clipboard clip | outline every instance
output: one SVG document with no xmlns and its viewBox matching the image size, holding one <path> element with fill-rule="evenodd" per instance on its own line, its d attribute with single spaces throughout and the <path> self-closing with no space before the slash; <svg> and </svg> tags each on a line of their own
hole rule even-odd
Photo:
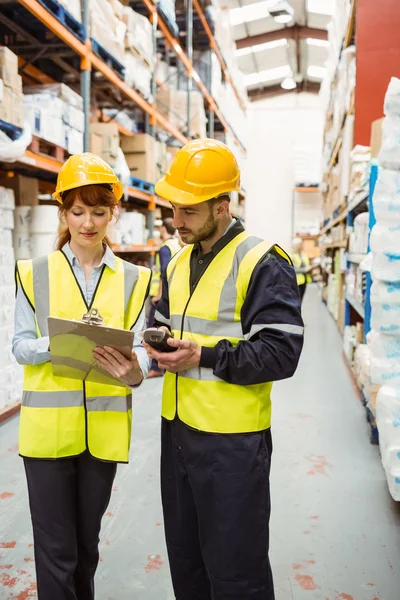
<svg viewBox="0 0 400 600">
<path fill-rule="evenodd" d="M 100 326 L 104 325 L 104 320 L 97 309 L 95 308 L 91 308 L 82 318 L 82 322 L 83 322 L 87 324 L 96 326 Z"/>
</svg>

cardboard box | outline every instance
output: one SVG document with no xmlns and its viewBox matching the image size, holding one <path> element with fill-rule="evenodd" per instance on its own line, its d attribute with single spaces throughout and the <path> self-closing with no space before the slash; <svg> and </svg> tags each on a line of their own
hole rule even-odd
<svg viewBox="0 0 400 600">
<path fill-rule="evenodd" d="M 155 183 L 156 179 L 156 165 L 154 160 L 154 156 L 144 153 L 139 153 L 137 154 L 131 154 L 125 155 L 128 165 L 131 171 L 132 176 L 137 177 L 141 179 L 151 183 Z"/>
<path fill-rule="evenodd" d="M 102 149 L 101 156 L 106 160 L 107 160 L 106 156 L 110 157 L 115 159 L 117 155 L 119 146 L 119 133 L 117 124 L 109 123 L 92 123 L 90 126 L 90 134 L 96 134 L 102 137 Z"/>
<path fill-rule="evenodd" d="M 37 106 L 33 105 L 26 105 L 25 103 L 24 108 L 25 118 L 30 125 L 32 130 L 32 134 L 38 137 L 43 137 L 43 114 L 41 108 Z"/>
<path fill-rule="evenodd" d="M 84 134 L 67 125 L 66 126 L 67 149 L 70 154 L 78 154 L 83 153 L 83 135 Z"/>
<path fill-rule="evenodd" d="M 12 115 L 12 89 L 4 84 L 3 89 L 3 98 L 0 104 L 0 119 L 8 123 L 11 123 Z"/>
<path fill-rule="evenodd" d="M 376 120 L 372 123 L 371 128 L 371 138 L 370 142 L 371 150 L 371 158 L 377 158 L 379 154 L 381 148 L 382 142 L 382 125 L 385 118 L 383 118 Z"/>
<path fill-rule="evenodd" d="M 154 154 L 155 152 L 156 142 L 155 138 L 147 134 L 138 134 L 133 136 L 129 136 L 121 135 L 121 148 L 125 154 L 141 153 L 149 153 Z"/>
<path fill-rule="evenodd" d="M 0 179 L 0 186 L 14 190 L 15 196 L 15 204 L 21 206 L 35 206 L 39 204 L 38 196 L 39 194 L 39 183 L 37 179 L 23 176 L 21 175 L 15 175 L 14 177 L 10 178 L 5 177 Z"/>
<path fill-rule="evenodd" d="M 2 46 L 0 49 L 0 78 L 4 80 L 4 84 L 14 89 L 18 89 L 19 82 L 18 67 L 18 59 L 17 55 L 7 48 Z"/>
<path fill-rule="evenodd" d="M 15 90 L 11 90 L 11 118 L 10 122 L 15 125 L 19 127 L 23 128 L 24 124 L 24 98 L 22 93 Z"/>
<path fill-rule="evenodd" d="M 90 135 L 90 151 L 94 154 L 100 156 L 102 155 L 103 147 L 103 138 L 100 134 L 92 132 Z"/>
</svg>

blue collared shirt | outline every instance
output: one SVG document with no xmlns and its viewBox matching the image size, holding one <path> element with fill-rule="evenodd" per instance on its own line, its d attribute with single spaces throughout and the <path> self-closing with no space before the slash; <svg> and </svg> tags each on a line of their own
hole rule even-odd
<svg viewBox="0 0 400 600">
<path fill-rule="evenodd" d="M 47 336 L 38 339 L 34 312 L 20 286 L 17 292 L 15 311 L 15 326 L 12 350 L 17 362 L 22 365 L 36 365 L 50 361 L 49 340 Z M 103 264 L 115 271 L 116 269 L 116 258 L 111 249 L 107 246 L 103 257 L 99 265 L 92 268 L 89 280 L 86 285 L 85 274 L 77 258 L 73 253 L 68 243 L 62 250 L 70 263 L 79 285 L 89 306 L 99 280 Z M 133 329 L 135 335 L 133 344 L 143 376 L 146 377 L 150 367 L 150 361 L 145 350 L 141 344 L 142 340 L 142 332 L 146 327 L 145 309 L 143 309 Z"/>
</svg>

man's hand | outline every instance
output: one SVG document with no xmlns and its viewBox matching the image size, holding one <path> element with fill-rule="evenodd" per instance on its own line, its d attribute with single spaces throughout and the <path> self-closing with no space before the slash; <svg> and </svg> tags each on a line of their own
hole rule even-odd
<svg viewBox="0 0 400 600">
<path fill-rule="evenodd" d="M 157 296 L 155 296 L 151 298 L 151 302 L 153 306 L 156 306 L 161 299 L 161 297 Z"/>
<path fill-rule="evenodd" d="M 111 375 L 127 385 L 128 386 L 134 386 L 139 384 L 143 379 L 143 375 L 139 365 L 136 354 L 132 349 L 131 360 L 126 359 L 120 352 L 110 347 L 105 346 L 104 348 L 98 347 L 93 351 L 93 356 L 102 367 Z"/>
<path fill-rule="evenodd" d="M 168 340 L 168 344 L 178 349 L 174 352 L 169 353 L 163 352 L 159 352 L 144 342 L 143 344 L 150 358 L 157 360 L 160 368 L 171 372 L 175 372 L 187 370 L 191 368 L 198 367 L 200 363 L 201 353 L 201 347 L 191 340 L 177 340 L 173 338 Z M 169 332 L 167 328 L 161 327 L 159 328 Z"/>
</svg>

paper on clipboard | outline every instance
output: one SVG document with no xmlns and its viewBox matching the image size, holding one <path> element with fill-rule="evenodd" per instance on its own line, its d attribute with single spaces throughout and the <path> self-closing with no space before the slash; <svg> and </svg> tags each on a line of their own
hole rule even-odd
<svg viewBox="0 0 400 600">
<path fill-rule="evenodd" d="M 122 387 L 127 387 L 122 382 L 108 374 L 95 360 L 93 356 L 93 350 L 97 347 L 109 346 L 117 350 L 129 360 L 131 356 L 134 335 L 132 331 L 101 326 L 60 318 L 48 317 L 48 325 L 50 340 L 50 351 L 53 374 L 56 376 Z"/>
</svg>

